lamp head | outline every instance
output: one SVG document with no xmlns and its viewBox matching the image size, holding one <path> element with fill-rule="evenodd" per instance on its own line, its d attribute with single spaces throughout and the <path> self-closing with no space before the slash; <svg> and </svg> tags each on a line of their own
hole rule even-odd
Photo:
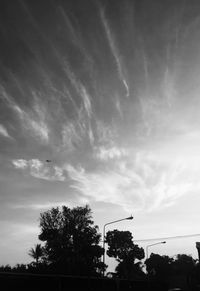
<svg viewBox="0 0 200 291">
<path fill-rule="evenodd" d="M 131 216 L 126 218 L 128 220 L 132 220 L 133 218 L 132 214 Z"/>
<path fill-rule="evenodd" d="M 167 242 L 165 241 L 161 242 L 164 244 Z"/>
</svg>

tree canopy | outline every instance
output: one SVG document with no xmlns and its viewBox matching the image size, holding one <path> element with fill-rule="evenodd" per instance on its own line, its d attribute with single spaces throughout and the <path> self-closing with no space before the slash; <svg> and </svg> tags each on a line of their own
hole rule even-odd
<svg viewBox="0 0 200 291">
<path fill-rule="evenodd" d="M 192 257 L 192 256 L 184 254 L 177 254 L 173 262 L 173 267 L 174 273 L 183 274 L 188 274 L 193 270 L 196 263 L 196 262 Z"/>
<path fill-rule="evenodd" d="M 44 247 L 46 259 L 49 264 L 60 272 L 79 275 L 96 274 L 101 272 L 104 266 L 101 262 L 101 257 L 103 253 L 103 248 L 99 244 L 101 236 L 96 225 L 95 226 L 92 217 L 92 213 L 90 207 L 86 205 L 85 207 L 76 207 L 71 209 L 65 206 L 61 209 L 57 208 L 53 208 L 45 212 L 40 214 L 40 224 L 41 232 L 38 238 L 45 243 Z"/>
<path fill-rule="evenodd" d="M 146 269 L 149 275 L 154 275 L 159 278 L 166 277 L 170 274 L 171 270 L 172 263 L 174 259 L 167 256 L 161 256 L 158 254 L 156 254 L 152 253 L 149 258 L 145 261 L 146 267 Z"/>
<path fill-rule="evenodd" d="M 120 231 L 116 229 L 112 231 L 108 231 L 106 237 L 106 241 L 108 245 L 107 255 L 116 259 L 119 263 L 116 268 L 116 272 L 119 277 L 124 278 L 132 278 L 143 275 L 142 271 L 141 270 L 141 264 L 140 259 L 141 261 L 144 257 L 144 249 L 133 243 L 133 238 L 131 232 L 127 231 Z"/>
<path fill-rule="evenodd" d="M 196 262 L 190 255 L 183 254 L 179 254 L 175 256 L 177 257 L 161 256 L 162 255 L 152 253 L 150 257 L 145 261 L 146 267 L 148 274 L 153 275 L 160 278 L 169 276 L 170 275 L 177 275 L 175 274 L 182 275 L 187 275 L 191 273 L 194 269 Z"/>
</svg>

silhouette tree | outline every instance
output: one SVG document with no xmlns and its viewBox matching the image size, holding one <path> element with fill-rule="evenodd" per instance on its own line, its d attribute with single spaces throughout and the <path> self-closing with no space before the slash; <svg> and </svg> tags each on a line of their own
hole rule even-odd
<svg viewBox="0 0 200 291">
<path fill-rule="evenodd" d="M 151 253 L 150 257 L 145 261 L 146 267 L 146 269 L 148 273 L 148 277 L 152 279 L 152 278 L 161 284 L 161 290 L 168 290 L 169 288 L 170 281 L 170 277 L 172 270 L 172 266 L 173 258 L 171 258 L 168 256 L 161 256 L 157 254 Z"/>
<path fill-rule="evenodd" d="M 30 249 L 28 253 L 30 257 L 31 256 L 35 261 L 36 265 L 38 265 L 40 260 L 44 255 L 44 248 L 40 245 L 42 244 L 36 244 L 35 247 Z"/>
<path fill-rule="evenodd" d="M 106 237 L 106 241 L 108 245 L 107 255 L 116 259 L 119 263 L 116 268 L 116 272 L 118 277 L 130 279 L 131 278 L 135 278 L 143 275 L 143 273 L 141 269 L 141 264 L 140 260 L 144 258 L 144 249 L 139 247 L 133 243 L 133 239 L 132 234 L 128 231 L 120 231 L 116 229 L 112 231 L 108 231 Z"/>
<path fill-rule="evenodd" d="M 197 272 L 198 272 L 198 268 L 196 262 L 192 257 L 185 254 L 179 254 L 175 257 L 161 256 L 157 254 L 152 253 L 150 257 L 150 258 L 145 261 L 147 271 L 149 276 L 153 276 L 154 278 L 167 284 L 172 280 L 173 281 L 180 280 L 181 277 L 181 284 L 186 284 L 189 289 L 187 290 L 191 290 L 196 283 L 198 277 Z"/>
<path fill-rule="evenodd" d="M 65 206 L 63 206 L 61 210 L 57 207 L 40 214 L 40 224 L 41 232 L 39 236 L 40 240 L 45 242 L 45 249 L 46 259 L 53 269 L 59 272 L 70 274 L 85 275 L 89 274 L 95 275 L 99 272 L 100 273 L 104 267 L 100 259 L 103 253 L 103 248 L 99 246 L 100 238 L 101 236 L 98 232 L 98 228 L 93 222 L 90 208 L 86 205 L 85 207 L 76 207 L 71 209 Z"/>
<path fill-rule="evenodd" d="M 16 264 L 12 269 L 12 272 L 25 273 L 27 272 L 27 265 L 25 264 L 18 264 L 20 263 Z"/>
<path fill-rule="evenodd" d="M 173 262 L 173 271 L 180 274 L 188 274 L 194 269 L 195 263 L 196 262 L 192 257 L 192 256 L 184 254 L 177 254 Z"/>
<path fill-rule="evenodd" d="M 173 258 L 171 258 L 168 256 L 161 256 L 157 254 L 152 253 L 149 258 L 145 261 L 146 267 L 146 269 L 149 275 L 153 275 L 158 278 L 166 277 L 170 274 L 172 267 Z"/>
<path fill-rule="evenodd" d="M 0 272 L 11 272 L 12 271 L 12 267 L 8 264 L 6 265 L 1 265 L 0 268 Z"/>
</svg>

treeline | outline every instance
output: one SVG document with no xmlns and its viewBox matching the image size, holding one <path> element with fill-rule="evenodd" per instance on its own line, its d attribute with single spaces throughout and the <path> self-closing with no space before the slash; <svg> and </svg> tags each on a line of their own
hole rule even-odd
<svg viewBox="0 0 200 291">
<path fill-rule="evenodd" d="M 94 224 L 91 208 L 87 205 L 84 207 L 76 207 L 71 209 L 65 206 L 61 208 L 53 208 L 40 214 L 40 233 L 38 237 L 41 243 L 36 245 L 28 251 L 28 252 L 33 261 L 28 264 L 17 264 L 14 268 L 8 265 L 0 267 L 0 272 L 10 272 L 44 274 L 55 274 L 79 276 L 102 277 L 108 266 L 101 261 L 104 251 L 102 244 L 102 238 L 98 226 Z M 179 254 L 175 257 L 161 256 L 157 254 L 153 254 L 143 263 L 145 256 L 144 249 L 133 242 L 133 237 L 130 231 L 120 231 L 116 229 L 107 233 L 105 239 L 107 246 L 107 256 L 114 258 L 118 263 L 114 273 L 106 274 L 109 276 L 123 279 L 134 280 L 145 280 L 149 278 L 166 281 L 172 276 L 179 275 L 183 275 L 191 280 L 198 280 L 200 274 L 198 261 L 193 259 L 191 256 L 184 254 Z"/>
</svg>

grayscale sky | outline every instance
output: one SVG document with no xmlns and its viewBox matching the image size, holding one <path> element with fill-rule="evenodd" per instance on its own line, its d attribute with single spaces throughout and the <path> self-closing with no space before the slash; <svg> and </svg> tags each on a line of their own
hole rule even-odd
<svg viewBox="0 0 200 291">
<path fill-rule="evenodd" d="M 196 0 L 72 0 L 45 0 L 41 1 L 29 0 L 1 1 L 0 2 L 0 202 L 0 265 L 31 262 L 27 252 L 36 243 L 39 232 L 39 214 L 54 206 L 66 205 L 70 207 L 88 204 L 92 207 L 95 223 L 99 225 L 101 233 L 104 224 L 113 220 L 123 218 L 133 214 L 134 220 L 111 225 L 109 229 L 117 228 L 132 231 L 135 240 L 199 233 L 200 176 L 200 1 Z M 164 245 L 156 246 L 150 250 L 161 254 L 174 255 L 178 253 L 185 253 L 197 256 L 195 244 L 200 238 L 196 237 L 188 239 L 170 240 Z M 145 247 L 149 242 L 144 242 L 138 245 Z"/>
</svg>

